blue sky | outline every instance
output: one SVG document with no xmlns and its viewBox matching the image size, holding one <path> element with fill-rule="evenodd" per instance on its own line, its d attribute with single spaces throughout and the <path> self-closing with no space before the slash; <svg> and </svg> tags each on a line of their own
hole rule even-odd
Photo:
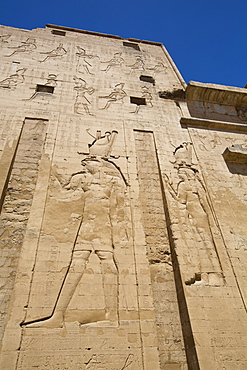
<svg viewBox="0 0 247 370">
<path fill-rule="evenodd" d="M 247 0 L 209 0 L 205 1 L 195 0 L 106 0 L 72 0 L 68 1 L 28 0 L 5 0 L 1 6 L 0 24 L 26 29 L 43 28 L 47 23 L 118 35 L 124 38 L 135 38 L 161 42 L 165 45 L 187 83 L 190 80 L 242 87 L 247 83 L 247 50 L 246 46 L 247 32 Z"/>
</svg>

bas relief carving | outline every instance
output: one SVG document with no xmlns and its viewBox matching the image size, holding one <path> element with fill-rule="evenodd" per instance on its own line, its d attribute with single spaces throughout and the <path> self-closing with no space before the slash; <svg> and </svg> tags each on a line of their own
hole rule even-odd
<svg viewBox="0 0 247 370">
<path fill-rule="evenodd" d="M 6 55 L 9 57 L 14 55 L 20 53 L 28 52 L 29 53 L 33 51 L 37 48 L 36 41 L 36 39 L 34 38 L 29 38 L 25 41 L 20 43 L 22 44 L 21 45 L 14 47 L 9 47 L 7 48 L 12 49 L 14 50 L 10 55 Z"/>
<path fill-rule="evenodd" d="M 125 83 L 119 83 L 117 84 L 116 84 L 113 90 L 109 95 L 103 96 L 99 96 L 99 98 L 107 100 L 105 106 L 102 108 L 100 109 L 108 109 L 112 103 L 121 102 L 123 103 L 123 99 L 127 96 L 126 92 L 123 90 L 124 84 Z"/>
<path fill-rule="evenodd" d="M 141 56 L 138 56 L 137 55 L 136 60 L 132 65 L 128 65 L 126 66 L 130 67 L 130 71 L 129 74 L 131 74 L 136 71 L 144 71 L 145 69 L 145 62 Z"/>
<path fill-rule="evenodd" d="M 99 58 L 97 55 L 87 54 L 85 49 L 79 46 L 77 46 L 77 50 L 76 56 L 78 57 L 77 70 L 78 73 L 84 73 L 94 75 L 94 73 L 92 73 L 93 68 L 93 64 L 92 62 L 94 58 Z"/>
<path fill-rule="evenodd" d="M 116 52 L 118 53 L 114 53 L 113 57 L 109 60 L 101 63 L 106 63 L 107 65 L 105 69 L 103 69 L 101 70 L 107 72 L 111 69 L 115 67 L 121 67 L 124 62 L 124 59 L 121 57 L 122 53 Z"/>
<path fill-rule="evenodd" d="M 65 48 L 64 48 L 62 43 L 60 43 L 58 47 L 50 51 L 46 52 L 40 52 L 40 54 L 44 54 L 47 56 L 42 60 L 39 62 L 44 62 L 50 59 L 57 58 L 57 57 L 61 57 L 67 54 L 67 52 Z"/>
<path fill-rule="evenodd" d="M 173 199 L 177 201 L 178 213 L 178 217 L 179 221 L 175 221 L 172 227 L 175 236 L 178 227 L 183 240 L 185 248 L 181 252 L 188 268 L 185 274 L 185 284 L 189 285 L 194 284 L 205 284 L 220 286 L 223 282 L 222 271 L 216 249 L 216 246 L 212 230 L 216 228 L 212 211 L 205 187 L 198 171 L 192 163 L 192 143 L 185 142 L 174 151 L 174 167 L 176 170 L 176 179 L 166 178 L 169 191 Z"/>
<path fill-rule="evenodd" d="M 93 115 L 90 111 L 89 106 L 92 102 L 86 97 L 91 95 L 95 92 L 94 88 L 90 87 L 88 87 L 86 81 L 80 78 L 74 77 L 75 84 L 74 89 L 76 92 L 76 96 L 74 106 L 74 112 L 78 114 L 84 114 Z"/>
<path fill-rule="evenodd" d="M 166 67 L 165 63 L 162 58 L 158 57 L 156 58 L 156 62 L 154 66 L 152 67 L 145 68 L 148 70 L 153 71 L 154 75 L 156 75 L 158 73 L 167 73 L 167 65 Z"/>
<path fill-rule="evenodd" d="M 79 283 L 83 277 L 89 258 L 93 253 L 99 260 L 101 268 L 105 306 L 104 310 L 90 320 L 75 313 L 71 321 L 77 321 L 83 324 L 90 322 L 102 321 L 107 322 L 111 325 L 118 325 L 118 268 L 114 252 L 115 248 L 122 248 L 127 239 L 124 229 L 124 201 L 126 189 L 126 182 L 120 170 L 109 158 L 110 151 L 117 134 L 117 131 L 109 132 L 102 136 L 98 130 L 95 139 L 89 146 L 89 154 L 81 162 L 82 168 L 79 172 L 72 174 L 68 182 L 60 189 L 60 199 L 65 198 L 69 208 L 69 202 L 81 200 L 81 212 L 74 214 L 75 222 L 77 226 L 74 243 L 71 253 L 70 261 L 56 298 L 52 313 L 49 317 L 42 317 L 37 320 L 24 322 L 21 326 L 32 327 L 59 328 L 64 326 L 66 311 Z"/>
<path fill-rule="evenodd" d="M 15 89 L 19 84 L 24 82 L 24 74 L 26 70 L 26 68 L 22 68 L 18 70 L 17 69 L 16 73 L 15 73 L 11 75 L 5 79 L 1 81 L 0 82 L 0 87 L 4 88 Z"/>
<path fill-rule="evenodd" d="M 140 110 L 141 106 L 144 107 L 153 107 L 152 99 L 153 99 L 152 95 L 149 90 L 149 87 L 145 86 L 143 86 L 142 89 L 143 90 L 142 93 L 141 98 L 145 99 L 145 103 L 144 105 L 138 104 L 136 104 L 136 107 L 134 111 L 130 112 L 131 113 L 138 113 Z"/>
<path fill-rule="evenodd" d="M 32 100 L 36 98 L 41 98 L 43 100 L 47 98 L 52 96 L 52 94 L 47 92 L 45 92 L 35 91 L 31 96 L 30 98 L 26 99 L 21 99 L 24 100 Z M 49 74 L 47 80 L 47 82 L 43 85 L 45 86 L 56 87 L 57 85 L 57 75 L 53 74 Z"/>
</svg>

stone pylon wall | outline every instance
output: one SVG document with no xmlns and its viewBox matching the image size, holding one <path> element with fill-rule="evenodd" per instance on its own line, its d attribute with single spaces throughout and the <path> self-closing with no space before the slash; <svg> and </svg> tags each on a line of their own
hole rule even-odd
<svg viewBox="0 0 247 370">
<path fill-rule="evenodd" d="M 45 29 L 21 30 L 5 27 L 0 28 L 1 65 L 0 74 L 1 135 L 0 141 L 1 159 L 1 235 L 1 336 L 1 369 L 113 369 L 117 370 L 128 369 L 246 369 L 245 253 L 246 233 L 242 218 L 246 208 L 246 176 L 244 164 L 227 165 L 221 153 L 231 144 L 243 144 L 243 132 L 198 127 L 192 123 L 180 126 L 181 116 L 191 117 L 184 103 L 185 84 L 162 44 L 51 26 Z M 237 226 L 232 216 L 233 202 L 242 212 L 236 214 Z"/>
</svg>

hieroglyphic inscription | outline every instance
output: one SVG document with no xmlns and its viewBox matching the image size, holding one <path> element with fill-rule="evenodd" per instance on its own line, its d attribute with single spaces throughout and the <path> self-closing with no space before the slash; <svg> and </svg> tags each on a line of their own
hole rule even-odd
<svg viewBox="0 0 247 370">
<path fill-rule="evenodd" d="M 54 370 L 67 370 L 71 369 L 76 370 L 109 370 L 107 369 L 116 370 L 141 370 L 140 363 L 136 354 L 130 353 L 129 354 L 123 353 L 109 353 L 109 355 L 106 351 L 103 353 L 97 353 L 71 354 L 65 353 L 67 354 L 59 353 L 61 354 L 47 353 L 39 356 L 31 355 L 26 355 L 25 352 L 21 353 L 20 361 L 17 367 L 18 370 L 21 370 L 34 368 Z"/>
</svg>

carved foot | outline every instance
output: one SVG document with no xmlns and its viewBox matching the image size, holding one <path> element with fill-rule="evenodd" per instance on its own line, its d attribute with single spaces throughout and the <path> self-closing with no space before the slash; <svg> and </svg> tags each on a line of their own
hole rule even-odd
<svg viewBox="0 0 247 370">
<path fill-rule="evenodd" d="M 25 323 L 21 326 L 25 326 L 28 328 L 62 328 L 64 324 L 63 315 L 63 313 L 61 312 L 56 312 L 51 318 L 43 320 L 32 322 L 25 324 Z"/>
</svg>

